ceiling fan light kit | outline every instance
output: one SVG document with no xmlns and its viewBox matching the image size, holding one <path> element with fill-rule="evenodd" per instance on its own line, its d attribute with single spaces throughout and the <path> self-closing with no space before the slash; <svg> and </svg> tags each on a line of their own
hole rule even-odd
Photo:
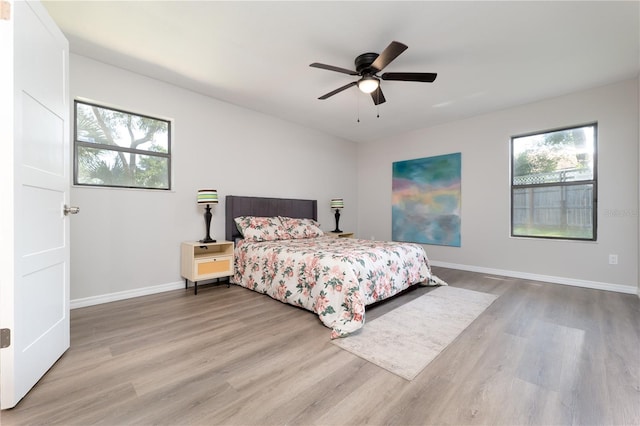
<svg viewBox="0 0 640 426">
<path fill-rule="evenodd" d="M 335 66 L 319 63 L 313 63 L 309 65 L 313 67 L 347 74 L 353 76 L 362 76 L 357 82 L 354 81 L 319 97 L 320 100 L 324 100 L 353 86 L 357 86 L 362 92 L 370 94 L 375 105 L 386 102 L 380 86 L 380 80 L 399 81 L 426 82 L 430 83 L 436 80 L 437 73 L 423 73 L 415 72 L 405 73 L 401 72 L 385 73 L 379 76 L 376 74 L 381 71 L 403 52 L 409 47 L 397 41 L 392 41 L 384 50 L 381 54 L 373 53 L 364 53 L 355 58 L 355 71 Z"/>
<path fill-rule="evenodd" d="M 359 89 L 364 93 L 368 94 L 374 92 L 379 86 L 380 82 L 378 78 L 367 76 L 359 80 L 357 84 Z"/>
</svg>

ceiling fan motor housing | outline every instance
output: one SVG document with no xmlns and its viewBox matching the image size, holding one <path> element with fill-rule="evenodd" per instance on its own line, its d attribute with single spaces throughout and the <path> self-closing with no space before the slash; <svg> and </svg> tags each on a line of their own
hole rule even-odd
<svg viewBox="0 0 640 426">
<path fill-rule="evenodd" d="M 356 71 L 361 75 L 367 75 L 367 74 L 371 75 L 375 74 L 378 70 L 371 68 L 371 64 L 376 60 L 379 54 L 375 53 L 365 53 L 356 57 L 355 62 Z"/>
</svg>

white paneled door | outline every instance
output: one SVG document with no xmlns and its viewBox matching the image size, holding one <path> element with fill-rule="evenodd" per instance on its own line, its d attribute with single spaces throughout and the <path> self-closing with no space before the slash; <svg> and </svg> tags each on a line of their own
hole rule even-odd
<svg viewBox="0 0 640 426">
<path fill-rule="evenodd" d="M 70 176 L 68 70 L 68 42 L 39 2 L 0 0 L 3 10 L 0 26 L 2 64 L 0 106 L 3 117 L 0 126 L 2 156 L 9 156 L 12 160 L 11 165 L 6 158 L 0 162 L 1 198 L 9 203 L 1 215 L 2 251 L 0 291 L 0 327 L 10 338 L 3 339 L 4 348 L 0 349 L 0 407 L 4 409 L 14 407 L 69 347 L 69 257 L 69 217 L 64 211 L 69 202 Z"/>
</svg>

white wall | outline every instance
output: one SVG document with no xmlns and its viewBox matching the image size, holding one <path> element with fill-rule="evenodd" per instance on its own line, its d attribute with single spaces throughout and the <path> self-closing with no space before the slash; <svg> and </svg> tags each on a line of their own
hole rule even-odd
<svg viewBox="0 0 640 426">
<path fill-rule="evenodd" d="M 638 111 L 638 79 L 623 82 L 530 104 L 422 130 L 360 146 L 358 150 L 358 235 L 366 238 L 391 239 L 391 178 L 392 162 L 458 152 L 462 152 L 462 179 L 461 248 L 425 245 L 429 258 L 437 265 L 572 284 L 636 293 L 638 278 L 638 153 L 639 142 Z M 509 144 L 511 136 L 530 132 L 598 121 L 598 242 L 575 242 L 510 238 Z M 608 265 L 608 254 L 619 254 L 619 265 Z"/>
<path fill-rule="evenodd" d="M 72 187 L 71 203 L 81 207 L 81 213 L 71 219 L 71 301 L 75 307 L 153 292 L 161 287 L 167 289 L 183 285 L 179 272 L 179 245 L 181 241 L 201 239 L 206 235 L 202 209 L 195 201 L 197 189 L 211 187 L 218 190 L 221 202 L 213 208 L 212 238 L 224 240 L 224 195 L 240 195 L 318 199 L 319 220 L 325 230 L 332 230 L 336 224 L 328 201 L 333 197 L 344 197 L 346 206 L 355 206 L 357 197 L 357 147 L 353 143 L 226 103 L 74 54 L 70 58 L 70 87 L 72 99 L 80 97 L 135 112 L 173 120 L 173 191 L 157 191 Z M 343 210 L 340 223 L 342 229 L 349 230 L 356 228 L 356 208 Z"/>
<path fill-rule="evenodd" d="M 111 66 L 72 53 L 70 60 L 70 95 L 137 112 L 173 120 L 173 188 L 171 192 L 72 187 L 71 204 L 81 206 L 81 213 L 72 218 L 72 243 L 71 292 L 72 306 L 79 306 L 183 286 L 179 273 L 179 242 L 204 237 L 203 211 L 194 203 L 197 188 L 216 187 L 222 200 L 213 210 L 212 237 L 224 239 L 224 195 L 246 195 L 318 199 L 320 221 L 328 231 L 335 226 L 328 204 L 331 197 L 342 196 L 347 204 L 340 221 L 342 230 L 356 230 L 360 238 L 391 239 L 391 163 L 397 161 L 456 152 L 462 152 L 462 247 L 425 246 L 434 264 L 616 290 L 638 292 L 638 174 L 639 142 L 638 109 L 639 79 L 628 81 L 401 135 L 393 139 L 358 145 Z M 598 241 L 594 243 L 530 240 L 509 238 L 509 138 L 513 135 L 594 121 L 599 123 L 599 192 Z M 614 266 L 607 263 L 609 253 L 619 254 L 619 264 Z"/>
</svg>

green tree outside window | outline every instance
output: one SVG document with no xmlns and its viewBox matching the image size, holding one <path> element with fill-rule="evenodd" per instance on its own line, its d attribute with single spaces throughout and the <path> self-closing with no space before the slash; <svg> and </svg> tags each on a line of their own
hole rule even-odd
<svg viewBox="0 0 640 426">
<path fill-rule="evenodd" d="M 75 164 L 74 183 L 80 185 L 156 189 L 170 189 L 170 123 L 169 121 L 76 101 L 75 106 L 76 117 L 75 126 Z"/>
</svg>

